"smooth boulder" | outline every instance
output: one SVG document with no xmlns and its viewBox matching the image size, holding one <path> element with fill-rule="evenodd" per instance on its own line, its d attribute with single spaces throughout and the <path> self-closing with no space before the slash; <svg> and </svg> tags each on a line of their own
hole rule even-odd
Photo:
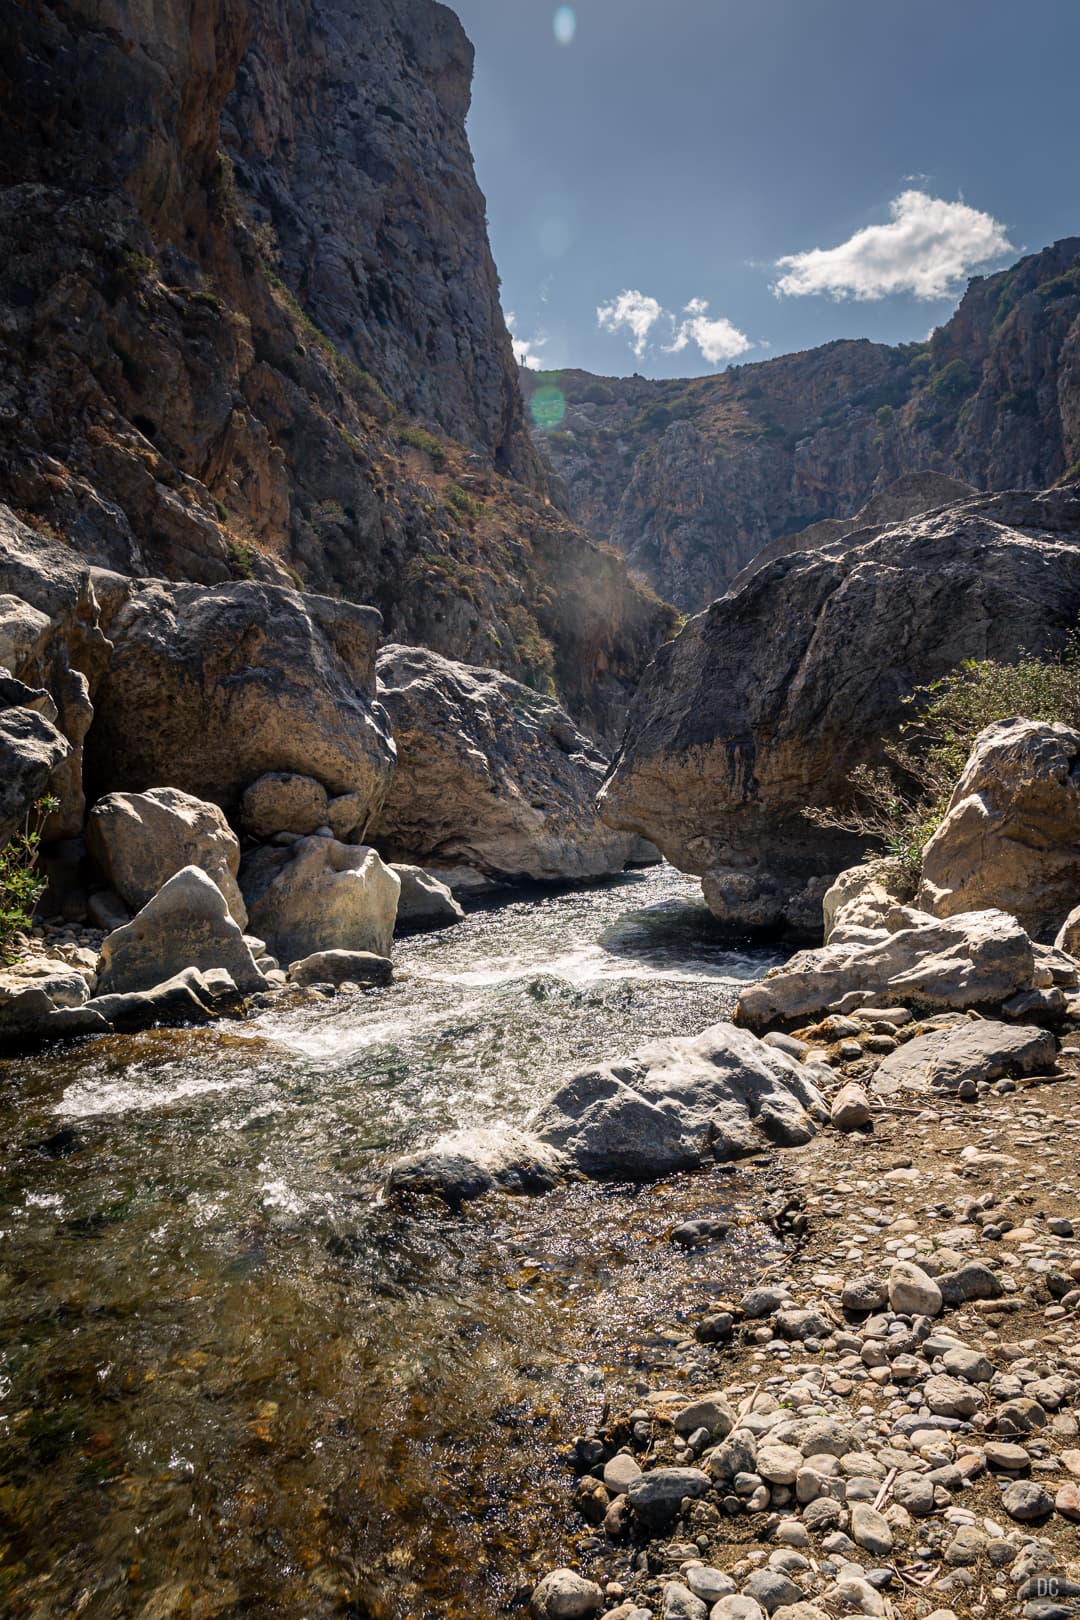
<svg viewBox="0 0 1080 1620">
<path fill-rule="evenodd" d="M 384 803 L 367 835 L 390 861 L 472 867 L 489 878 L 552 880 L 595 877 L 623 870 L 634 840 L 603 825 L 594 805 L 608 762 L 556 702 L 504 674 L 452 661 L 428 649 L 393 645 L 381 649 L 377 662 L 380 699 L 391 716 L 399 763 Z"/>
<path fill-rule="evenodd" d="M 923 852 L 922 877 L 916 903 L 924 910 L 943 917 L 992 905 L 1012 914 L 1034 938 L 1052 939 L 1080 892 L 1080 733 L 1066 726 L 1011 718 L 991 725 L 979 734 L 950 802 L 948 813 Z"/>
<path fill-rule="evenodd" d="M 5 693 L 0 693 L 0 848 L 4 847 L 23 827 L 38 800 L 47 792 L 51 779 L 71 753 L 71 746 L 56 726 L 57 710 L 48 693 L 23 687 L 10 677 L 3 677 Z"/>
<path fill-rule="evenodd" d="M 151 989 L 191 967 L 203 970 L 223 968 L 243 995 L 266 988 L 267 982 L 215 882 L 197 866 L 189 865 L 171 877 L 130 922 L 107 935 L 102 943 L 97 986 L 99 995 Z"/>
<path fill-rule="evenodd" d="M 775 1019 L 795 1018 L 833 1008 L 846 1011 L 861 1005 L 911 1002 L 929 1008 L 956 1008 L 999 1003 L 1033 983 L 1034 955 L 1030 938 L 1012 916 L 995 909 L 939 919 L 907 909 L 904 919 L 909 925 L 864 944 L 834 944 L 797 954 L 783 967 L 772 970 L 740 995 L 735 1020 L 756 1029 Z"/>
<path fill-rule="evenodd" d="M 330 984 L 337 986 L 349 982 L 365 985 L 385 985 L 391 981 L 393 972 L 390 958 L 367 951 L 333 949 L 321 951 L 291 963 L 288 974 L 289 981 L 299 985 Z"/>
<path fill-rule="evenodd" d="M 248 918 L 237 881 L 240 862 L 240 844 L 219 807 L 170 786 L 139 793 L 113 793 L 96 802 L 87 821 L 87 845 L 111 885 L 132 911 L 139 911 L 173 875 L 186 866 L 197 866 L 211 878 L 224 895 L 231 916 L 243 930 Z"/>
<path fill-rule="evenodd" d="M 394 863 L 391 868 L 398 876 L 401 886 L 397 916 L 398 925 L 406 924 L 418 927 L 431 928 L 450 926 L 464 919 L 464 910 L 447 885 L 432 873 L 413 865 Z"/>
<path fill-rule="evenodd" d="M 373 849 L 365 845 L 346 845 L 328 837 L 301 838 L 286 848 L 259 850 L 253 859 L 241 862 L 241 885 L 248 908 L 250 926 L 283 964 L 293 963 L 319 952 L 339 950 L 373 953 L 383 958 L 390 957 L 401 881 Z"/>
<path fill-rule="evenodd" d="M 1035 1073 L 1053 1063 L 1058 1049 L 1054 1034 L 1032 1026 L 1007 1024 L 988 1019 L 966 1022 L 952 1029 L 934 1030 L 913 1039 L 885 1057 L 875 1071 L 870 1087 L 876 1095 L 888 1095 L 901 1090 L 923 1091 L 931 1088 L 954 1093 L 966 1082 L 990 1082 L 1005 1075 Z"/>
<path fill-rule="evenodd" d="M 915 688 L 944 676 L 967 658 L 1009 658 L 1062 646 L 1080 614 L 1080 502 L 1065 488 L 1040 495 L 1013 492 L 975 497 L 919 517 L 863 531 L 835 550 L 800 552 L 776 560 L 690 621 L 674 641 L 661 647 L 638 686 L 614 769 L 603 791 L 600 811 L 610 826 L 647 836 L 682 870 L 710 877 L 709 894 L 724 896 L 726 920 L 738 921 L 740 887 L 749 921 L 808 927 L 814 881 L 834 874 L 862 856 L 862 839 L 808 822 L 804 809 L 842 806 L 850 801 L 852 768 L 881 760 L 883 743 L 910 715 L 904 704 Z"/>
<path fill-rule="evenodd" d="M 268 838 L 283 831 L 306 837 L 328 824 L 329 802 L 325 787 L 311 776 L 286 772 L 268 772 L 259 777 L 245 789 L 240 806 L 240 823 L 244 831 L 254 838 Z"/>
</svg>

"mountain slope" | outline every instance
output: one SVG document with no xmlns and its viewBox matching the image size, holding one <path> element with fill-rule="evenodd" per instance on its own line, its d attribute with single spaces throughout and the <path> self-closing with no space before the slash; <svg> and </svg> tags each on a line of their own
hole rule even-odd
<svg viewBox="0 0 1080 1620">
<path fill-rule="evenodd" d="M 902 474 L 934 470 L 986 490 L 1049 487 L 1080 459 L 1080 238 L 1069 238 L 1022 260 L 1008 271 L 972 281 L 955 315 L 924 343 L 896 347 L 849 340 L 692 380 L 603 379 L 578 371 L 522 376 L 526 392 L 556 386 L 567 401 L 563 419 L 535 432 L 565 487 L 568 511 L 598 537 L 610 541 L 661 594 L 692 611 L 722 594 L 733 577 L 769 542 L 825 519 L 848 517 Z"/>
<path fill-rule="evenodd" d="M 444 654 L 498 667 L 541 688 L 556 684 L 579 717 L 610 733 L 640 670 L 673 622 L 669 611 L 630 581 L 621 562 L 549 505 L 546 474 L 528 437 L 465 131 L 473 52 L 452 12 L 426 0 L 174 0 L 136 9 L 118 0 L 60 0 L 33 8 L 6 8 L 0 20 L 0 220 L 7 248 L 0 266 L 0 495 L 43 532 L 61 535 L 89 561 L 124 571 L 207 583 L 244 576 L 292 582 L 380 607 L 393 639 L 425 642 Z"/>
</svg>

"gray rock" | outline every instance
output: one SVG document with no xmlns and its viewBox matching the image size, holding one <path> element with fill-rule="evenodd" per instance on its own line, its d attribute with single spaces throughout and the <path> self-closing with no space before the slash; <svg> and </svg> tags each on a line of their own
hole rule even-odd
<svg viewBox="0 0 1080 1620">
<path fill-rule="evenodd" d="M 861 1276 L 846 1281 L 841 1294 L 841 1303 L 844 1309 L 856 1314 L 862 1314 L 882 1309 L 888 1302 L 888 1290 L 885 1283 L 873 1276 Z"/>
<path fill-rule="evenodd" d="M 946 1350 L 942 1358 L 946 1374 L 977 1384 L 988 1383 L 993 1376 L 993 1366 L 987 1357 L 981 1353 L 962 1346 Z"/>
<path fill-rule="evenodd" d="M 169 979 L 140 991 L 105 994 L 93 997 L 85 1010 L 99 1015 L 110 1027 L 123 1032 L 134 1032 L 159 1025 L 204 1024 L 211 1021 L 222 1000 L 221 989 L 211 985 L 208 976 L 193 968 L 188 968 Z M 239 994 L 233 984 L 233 1000 Z"/>
<path fill-rule="evenodd" d="M 736 1592 L 736 1585 L 732 1578 L 715 1567 L 707 1565 L 690 1566 L 685 1575 L 686 1583 L 695 1596 L 700 1598 L 705 1603 L 712 1604 Z"/>
<path fill-rule="evenodd" d="M 755 1570 L 744 1584 L 743 1595 L 751 1598 L 761 1606 L 769 1616 L 781 1607 L 799 1602 L 805 1595 L 801 1588 L 781 1571 L 769 1568 Z"/>
<path fill-rule="evenodd" d="M 738 1475 L 755 1473 L 757 1449 L 753 1434 L 748 1429 L 738 1429 L 732 1433 L 717 1447 L 705 1454 L 701 1460 L 710 1477 L 724 1487 L 731 1488 Z"/>
<path fill-rule="evenodd" d="M 862 1128 L 870 1124 L 872 1116 L 869 1098 L 862 1087 L 854 1083 L 849 1083 L 841 1088 L 832 1101 L 830 1116 L 831 1123 L 836 1129 L 846 1132 Z"/>
<path fill-rule="evenodd" d="M 706 1604 L 680 1581 L 669 1581 L 664 1584 L 662 1616 L 664 1620 L 706 1620 L 708 1612 Z"/>
<path fill-rule="evenodd" d="M 674 1413 L 673 1422 L 676 1434 L 689 1435 L 699 1428 L 705 1428 L 711 1437 L 723 1439 L 731 1432 L 735 1423 L 735 1412 L 723 1395 L 718 1392 L 701 1396 Z"/>
<path fill-rule="evenodd" d="M 893 1545 L 892 1530 L 884 1517 L 871 1506 L 864 1502 L 856 1502 L 851 1508 L 851 1535 L 856 1544 L 876 1557 L 885 1557 L 892 1552 Z"/>
<path fill-rule="evenodd" d="M 970 1384 L 944 1374 L 936 1374 L 928 1378 L 923 1388 L 923 1396 L 932 1413 L 942 1416 L 965 1418 L 973 1416 L 986 1403 L 983 1394 Z"/>
<path fill-rule="evenodd" d="M 795 1145 L 814 1135 L 814 1119 L 826 1115 L 823 1100 L 799 1064 L 729 1024 L 717 1024 L 694 1037 L 678 1037 L 651 1045 L 629 1058 L 577 1074 L 536 1115 L 531 1129 L 587 1175 L 652 1177 L 755 1151 L 766 1145 Z"/>
<path fill-rule="evenodd" d="M 923 1475 L 913 1472 L 901 1472 L 895 1479 L 893 1487 L 893 1498 L 914 1517 L 924 1517 L 934 1512 L 935 1504 L 934 1484 Z"/>
<path fill-rule="evenodd" d="M 566 1177 L 567 1167 L 562 1157 L 538 1138 L 514 1130 L 478 1128 L 449 1134 L 429 1147 L 401 1157 L 390 1167 L 385 1184 L 387 1194 L 417 1193 L 437 1196 L 454 1206 L 497 1190 L 521 1193 L 539 1193 L 549 1191 Z"/>
<path fill-rule="evenodd" d="M 398 877 L 401 885 L 397 915 L 397 925 L 408 924 L 430 928 L 449 926 L 464 919 L 465 912 L 448 887 L 433 874 L 416 866 L 394 863 L 391 867 Z"/>
<path fill-rule="evenodd" d="M 740 995 L 736 1020 L 756 1029 L 775 1019 L 800 1017 L 838 1006 L 848 1010 L 886 996 L 928 1007 L 961 1008 L 999 1002 L 1017 990 L 1029 988 L 1035 970 L 1031 939 L 1008 914 L 995 910 L 961 914 L 939 921 L 904 907 L 902 928 L 867 944 L 836 944 L 796 955 L 785 967 L 774 969 Z"/>
<path fill-rule="evenodd" d="M 1026 1480 L 1016 1480 L 1008 1486 L 1002 1495 L 1002 1507 L 1010 1517 L 1020 1522 L 1031 1522 L 1047 1517 L 1053 1510 L 1053 1499 L 1045 1487 L 1036 1481 Z"/>
<path fill-rule="evenodd" d="M 339 985 L 348 981 L 364 985 L 387 985 L 394 975 L 391 959 L 368 951 L 336 950 L 325 950 L 291 963 L 286 977 L 294 983 L 302 985 L 327 984 Z"/>
<path fill-rule="evenodd" d="M 0 848 L 4 847 L 23 826 L 37 801 L 45 794 L 53 774 L 70 755 L 70 745 L 54 723 L 57 717 L 55 706 L 46 692 L 38 693 L 25 688 L 18 692 L 19 682 L 8 682 L 9 696 L 0 702 Z M 51 714 L 42 713 L 31 704 L 46 697 Z M 12 696 L 22 696 L 23 702 L 12 702 Z"/>
<path fill-rule="evenodd" d="M 198 867 L 189 865 L 168 880 L 148 904 L 127 924 L 108 935 L 102 943 L 98 984 L 99 994 L 151 989 L 188 968 L 225 968 L 244 995 L 265 988 L 266 983 L 217 884 Z"/>
<path fill-rule="evenodd" d="M 685 1498 L 695 1499 L 706 1495 L 712 1485 L 709 1476 L 700 1469 L 675 1467 L 651 1470 L 630 1484 L 627 1494 L 632 1510 L 646 1529 L 664 1529 L 676 1517 Z"/>
<path fill-rule="evenodd" d="M 619 1452 L 604 1465 L 602 1477 L 604 1485 L 616 1494 L 624 1494 L 632 1482 L 641 1475 L 642 1469 L 635 1459 L 627 1453 Z"/>
<path fill-rule="evenodd" d="M 989 1082 L 1009 1073 L 1036 1073 L 1054 1061 L 1058 1045 L 1052 1033 L 1028 1026 L 1007 1025 L 987 1018 L 948 1029 L 934 1030 L 912 1040 L 884 1058 L 873 1076 L 872 1091 L 885 1096 L 901 1089 L 920 1091 L 932 1088 L 955 1092 L 964 1081 Z"/>
<path fill-rule="evenodd" d="M 382 648 L 378 660 L 381 699 L 390 715 L 398 751 L 397 771 L 368 835 L 388 859 L 424 864 L 434 855 L 440 864 L 470 866 L 491 877 L 549 880 L 598 876 L 623 870 L 633 841 L 603 825 L 594 803 L 608 763 L 555 701 L 498 672 L 455 662 L 425 648 L 392 645 Z"/>
<path fill-rule="evenodd" d="M 987 1300 L 1001 1298 L 1006 1291 L 1000 1278 L 991 1268 L 980 1262 L 967 1262 L 956 1270 L 939 1274 L 936 1281 L 944 1303 L 953 1306 L 979 1299 Z"/>
</svg>

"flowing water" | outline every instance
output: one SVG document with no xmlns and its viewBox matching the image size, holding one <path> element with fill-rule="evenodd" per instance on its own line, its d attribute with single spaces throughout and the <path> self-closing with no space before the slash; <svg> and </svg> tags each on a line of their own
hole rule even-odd
<svg viewBox="0 0 1080 1620">
<path fill-rule="evenodd" d="M 648 1188 L 578 1185 L 537 1200 L 490 1199 L 454 1217 L 439 1208 L 392 1208 L 377 1193 L 392 1156 L 456 1126 L 520 1122 L 565 1074 L 665 1035 L 694 1032 L 729 1013 L 739 988 L 777 958 L 722 945 L 692 881 L 661 867 L 581 890 L 531 893 L 472 913 L 464 925 L 398 942 L 396 984 L 205 1031 L 153 1031 L 0 1062 L 4 1152 L 0 1184 L 0 1614 L 44 1620 L 70 1615 L 154 1620 L 489 1617 L 512 1611 L 543 1562 L 562 1561 L 578 1536 L 556 1450 L 600 1414 L 600 1381 L 631 1394 L 661 1378 L 670 1344 L 660 1329 L 760 1271 L 769 1239 L 753 1213 L 761 1172 L 709 1172 Z M 670 1246 L 668 1232 L 685 1215 L 728 1210 L 738 1223 L 728 1242 L 688 1256 Z"/>
</svg>

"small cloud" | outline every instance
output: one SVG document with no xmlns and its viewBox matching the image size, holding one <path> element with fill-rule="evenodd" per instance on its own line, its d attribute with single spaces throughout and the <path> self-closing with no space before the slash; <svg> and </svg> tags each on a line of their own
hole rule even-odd
<svg viewBox="0 0 1080 1620">
<path fill-rule="evenodd" d="M 634 290 L 625 290 L 609 304 L 597 306 L 596 315 L 599 328 L 614 333 L 625 327 L 632 335 L 631 349 L 639 359 L 645 351 L 650 330 L 663 314 L 662 307 L 656 299 Z"/>
<path fill-rule="evenodd" d="M 726 318 L 710 318 L 708 314 L 709 304 L 702 298 L 692 298 L 684 308 L 682 320 L 674 324 L 673 340 L 664 352 L 677 353 L 685 349 L 690 342 L 695 343 L 708 363 L 715 365 L 735 358 L 754 347 L 748 337 Z"/>
<path fill-rule="evenodd" d="M 662 346 L 665 353 L 681 353 L 692 343 L 696 344 L 707 363 L 714 364 L 731 359 L 753 347 L 750 340 L 726 318 L 708 316 L 709 304 L 705 299 L 694 297 L 684 307 L 680 317 L 673 316 L 655 298 L 635 290 L 627 290 L 609 303 L 598 307 L 596 312 L 599 329 L 614 332 L 625 329 L 630 332 L 632 339 L 630 346 L 636 357 L 641 358 L 648 344 L 650 334 L 658 322 L 665 320 L 671 323 L 672 342 Z"/>
<path fill-rule="evenodd" d="M 504 320 L 511 337 L 513 353 L 516 363 L 523 368 L 536 371 L 542 369 L 543 362 L 542 357 L 535 352 L 546 344 L 547 339 L 543 337 L 535 337 L 531 339 L 521 339 L 514 334 L 515 314 L 511 312 L 504 315 Z"/>
<path fill-rule="evenodd" d="M 891 222 L 858 230 L 845 242 L 828 249 L 818 248 L 780 258 L 775 267 L 783 272 L 772 288 L 777 296 L 828 295 L 835 299 L 875 300 L 907 292 L 924 301 L 953 296 L 973 269 L 1014 251 L 1005 227 L 989 214 L 970 207 L 961 200 L 950 202 L 913 188 L 900 194 L 890 205 Z"/>
</svg>

